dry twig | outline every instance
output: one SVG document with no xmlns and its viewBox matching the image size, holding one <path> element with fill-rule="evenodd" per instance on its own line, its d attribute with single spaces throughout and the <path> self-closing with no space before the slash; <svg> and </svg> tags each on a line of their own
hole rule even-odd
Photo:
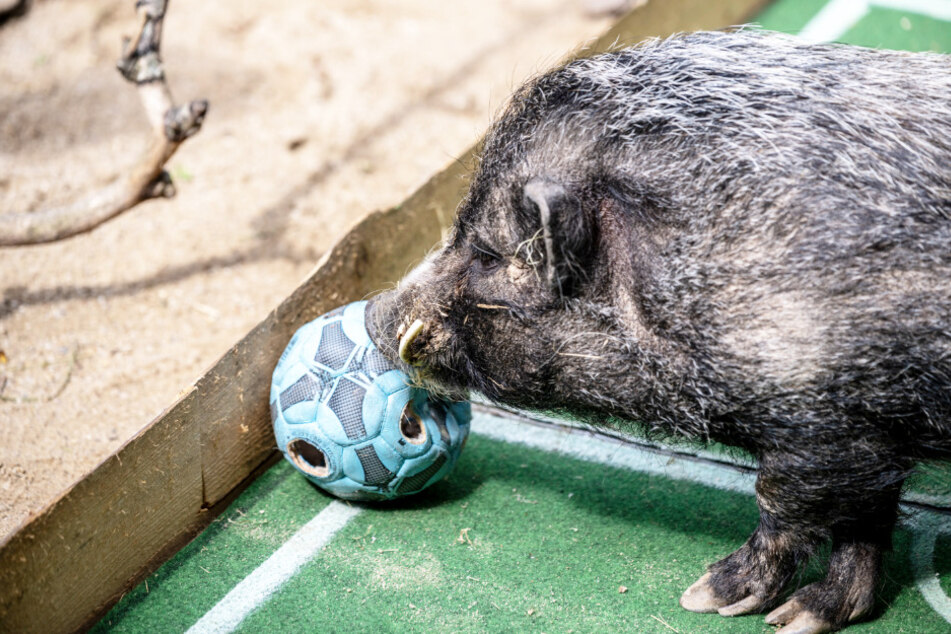
<svg viewBox="0 0 951 634">
<path fill-rule="evenodd" d="M 88 231 L 149 198 L 174 196 L 175 191 L 171 178 L 162 168 L 184 140 L 198 132 L 208 108 L 208 101 L 198 100 L 175 107 L 166 81 L 160 55 L 160 41 L 168 0 L 137 0 L 136 9 L 141 25 L 136 38 L 124 41 L 122 54 L 117 64 L 119 72 L 129 81 L 136 85 L 151 128 L 152 137 L 146 150 L 138 163 L 115 182 L 79 201 L 64 206 L 32 212 L 0 214 L 0 246 L 16 246 L 56 241 Z"/>
</svg>

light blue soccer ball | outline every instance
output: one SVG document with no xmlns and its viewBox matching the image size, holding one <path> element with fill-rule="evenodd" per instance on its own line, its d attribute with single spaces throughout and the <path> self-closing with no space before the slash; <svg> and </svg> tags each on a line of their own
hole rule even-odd
<svg viewBox="0 0 951 634">
<path fill-rule="evenodd" d="M 301 327 L 294 335 L 274 370 L 270 393 L 270 407 L 276 440 L 286 459 L 314 483 L 337 497 L 354 500 L 389 499 L 418 492 L 444 477 L 452 470 L 467 439 L 471 417 L 469 402 L 452 403 L 436 398 L 422 389 L 410 386 L 408 377 L 385 358 L 370 339 L 365 327 L 366 302 L 357 302 L 338 308 Z"/>
</svg>

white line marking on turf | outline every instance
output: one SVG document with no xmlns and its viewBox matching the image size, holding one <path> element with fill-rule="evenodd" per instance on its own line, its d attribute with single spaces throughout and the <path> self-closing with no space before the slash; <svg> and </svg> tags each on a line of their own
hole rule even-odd
<svg viewBox="0 0 951 634">
<path fill-rule="evenodd" d="M 477 412 L 472 418 L 472 432 L 505 442 L 520 444 L 550 452 L 560 453 L 578 459 L 650 474 L 662 475 L 673 479 L 686 480 L 748 495 L 754 495 L 755 475 L 712 463 L 648 451 L 620 441 L 589 434 L 582 429 L 565 427 L 557 429 Z M 582 435 L 584 442 L 576 442 Z"/>
<path fill-rule="evenodd" d="M 912 532 L 911 553 L 911 560 L 916 586 L 928 604 L 947 621 L 951 624 L 951 599 L 945 593 L 941 586 L 933 565 L 934 549 L 939 532 L 949 531 L 948 526 L 942 526 L 934 514 L 919 513 L 913 518 L 917 528 Z"/>
<path fill-rule="evenodd" d="M 348 522 L 360 513 L 361 509 L 338 501 L 333 501 L 305 525 L 256 569 L 236 586 L 194 625 L 188 630 L 188 634 L 224 633 L 231 632 L 252 612 L 261 605 L 321 550 L 339 530 L 346 526 Z"/>
<path fill-rule="evenodd" d="M 478 412 L 472 418 L 472 432 L 503 442 L 518 444 L 583 460 L 696 483 L 750 495 L 754 494 L 755 474 L 737 471 L 729 467 L 699 460 L 656 453 L 613 439 L 592 435 L 579 428 L 564 427 L 554 428 Z M 902 505 L 907 517 L 902 523 L 912 531 L 911 558 L 917 587 L 931 607 L 943 618 L 951 624 L 951 599 L 945 594 L 938 581 L 933 565 L 933 551 L 936 537 L 940 533 L 951 535 L 951 518 L 935 513 L 930 513 Z"/>
<path fill-rule="evenodd" d="M 806 25 L 799 33 L 799 37 L 805 41 L 813 43 L 833 41 L 845 34 L 850 28 L 867 14 L 869 7 L 867 0 L 832 0 L 821 9 Z"/>
</svg>

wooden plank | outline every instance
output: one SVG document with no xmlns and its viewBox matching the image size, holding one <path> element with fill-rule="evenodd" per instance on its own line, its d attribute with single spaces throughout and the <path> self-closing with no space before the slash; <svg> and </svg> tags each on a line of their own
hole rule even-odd
<svg viewBox="0 0 951 634">
<path fill-rule="evenodd" d="M 254 329 L 222 357 L 178 402 L 0 545 L 0 632 L 53 632 L 78 630 L 92 623 L 117 600 L 212 519 L 275 455 L 267 402 L 271 370 L 290 337 L 299 326 L 338 305 L 361 298 L 395 280 L 438 240 L 467 186 L 465 166 L 473 164 L 476 148 L 472 148 L 398 207 L 368 216 L 327 253 L 307 280 Z M 633 11 L 582 54 L 589 54 L 648 37 L 701 28 L 717 28 L 741 22 L 762 4 L 759 0 L 654 0 Z"/>
<path fill-rule="evenodd" d="M 595 52 L 612 49 L 615 42 L 625 45 L 638 42 L 650 37 L 660 37 L 679 32 L 725 28 L 744 24 L 766 6 L 771 0 L 652 0 L 639 9 L 634 10 L 609 29 L 592 47 Z"/>
</svg>

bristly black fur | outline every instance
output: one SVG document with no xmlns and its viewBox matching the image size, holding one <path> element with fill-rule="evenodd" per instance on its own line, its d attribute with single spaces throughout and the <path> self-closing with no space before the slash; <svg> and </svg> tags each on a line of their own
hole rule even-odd
<svg viewBox="0 0 951 634">
<path fill-rule="evenodd" d="M 646 433 L 716 441 L 750 450 L 760 461 L 757 496 L 763 522 L 745 546 L 711 568 L 710 601 L 726 604 L 753 595 L 761 608 L 777 598 L 798 567 L 824 539 L 834 542 L 828 578 L 793 595 L 801 611 L 836 629 L 868 612 L 895 517 L 901 485 L 918 460 L 951 458 L 951 62 L 947 57 L 806 44 L 771 33 L 743 31 L 683 35 L 576 62 L 537 78 L 519 90 L 486 138 L 484 152 L 448 243 L 390 293 L 375 299 L 370 329 L 383 350 L 395 357 L 398 327 L 419 319 L 426 325 L 407 350 L 424 367 L 419 376 L 451 390 L 475 389 L 496 400 L 528 408 L 561 409 L 595 422 L 610 418 L 636 421 Z"/>
</svg>

